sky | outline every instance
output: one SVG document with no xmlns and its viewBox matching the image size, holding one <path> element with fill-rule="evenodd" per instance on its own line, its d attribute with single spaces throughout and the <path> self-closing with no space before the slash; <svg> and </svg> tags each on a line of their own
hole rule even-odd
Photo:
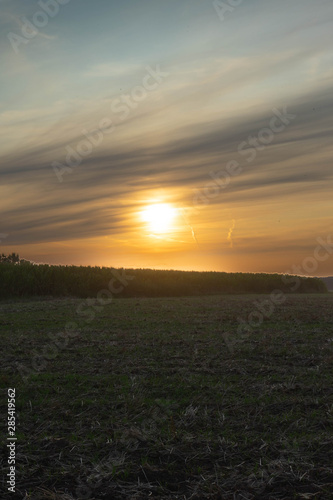
<svg viewBox="0 0 333 500">
<path fill-rule="evenodd" d="M 332 206 L 333 0 L 212 0 L 123 0 L 0 0 L 0 253 L 16 252 L 23 258 L 43 263 L 142 268 L 287 273 L 299 265 L 303 274 L 325 276 L 333 273 L 332 257 L 310 266 L 319 240 L 333 242 Z"/>
</svg>

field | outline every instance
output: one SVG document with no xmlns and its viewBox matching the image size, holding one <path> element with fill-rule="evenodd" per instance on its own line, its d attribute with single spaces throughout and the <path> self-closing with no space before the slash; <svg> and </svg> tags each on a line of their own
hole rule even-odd
<svg viewBox="0 0 333 500">
<path fill-rule="evenodd" d="M 194 500 L 207 499 L 330 499 L 333 491 L 333 390 L 332 386 L 333 336 L 333 294 L 309 295 L 288 295 L 284 303 L 274 307 L 274 311 L 248 334 L 237 335 L 238 318 L 247 319 L 256 308 L 254 302 L 266 298 L 261 295 L 231 295 L 203 297 L 157 298 L 117 298 L 103 307 L 94 300 L 68 299 L 15 300 L 0 302 L 0 319 L 2 352 L 1 399 L 1 416 L 7 421 L 7 388 L 16 388 L 16 493 L 8 493 L 6 482 L 8 450 L 6 446 L 6 428 L 1 448 L 3 498 L 34 500 L 47 499 L 145 500 L 149 498 Z M 93 313 L 79 316 L 77 311 L 84 309 Z"/>
</svg>

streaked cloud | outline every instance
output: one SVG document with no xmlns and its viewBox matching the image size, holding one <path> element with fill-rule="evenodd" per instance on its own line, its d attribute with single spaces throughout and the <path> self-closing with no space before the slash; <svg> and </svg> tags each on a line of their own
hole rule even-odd
<svg viewBox="0 0 333 500">
<path fill-rule="evenodd" d="M 333 5 L 324 1 L 316 9 L 311 1 L 282 2 L 278 11 L 263 1 L 245 3 L 221 24 L 212 7 L 197 1 L 170 4 L 170 9 L 147 0 L 131 8 L 102 0 L 98 6 L 70 2 L 41 35 L 47 45 L 32 42 L 17 55 L 2 38 L 3 93 L 5 98 L 0 107 L 1 233 L 10 235 L 1 244 L 5 248 L 36 253 L 54 261 L 85 263 L 90 259 L 82 247 L 82 241 L 90 242 L 101 263 L 106 263 L 106 249 L 112 240 L 125 266 L 136 254 L 138 267 L 152 259 L 151 268 L 170 261 L 170 267 L 202 267 L 206 261 L 212 269 L 259 271 L 263 267 L 274 272 L 310 250 L 315 236 L 325 233 L 330 224 L 333 177 L 331 164 L 333 55 L 331 47 Z M 178 218 L 171 235 L 148 235 L 136 214 L 150 201 L 157 199 L 173 204 L 186 216 Z M 51 166 L 53 162 L 65 163 L 68 151 L 77 151 L 78 145 L 87 138 L 83 131 L 94 132 L 103 120 L 112 121 L 113 130 L 59 183 Z M 239 146 L 268 126 L 274 109 L 284 107 L 295 116 L 294 120 L 256 153 L 253 162 L 239 152 Z M 231 160 L 239 162 L 243 170 L 204 205 L 196 206 L 194 194 L 212 182 L 211 172 L 219 174 Z M 123 103 L 143 81 L 148 67 L 159 67 L 170 75 L 141 100 L 129 103 L 125 119 L 114 102 Z M 5 30 L 20 28 L 20 15 L 32 16 L 36 3 L 17 0 L 13 3 L 1 2 L 0 7 L 4 13 L 0 26 Z M 65 246 L 76 247 L 81 249 L 77 257 Z M 76 16 L 82 26 L 81 34 L 77 24 L 71 25 Z M 107 29 L 106 16 L 111 18 L 112 31 Z M 173 21 L 171 31 L 162 24 Z M 274 264 L 274 256 L 280 255 L 282 261 Z M 299 17 L 293 16 L 297 5 Z"/>
</svg>

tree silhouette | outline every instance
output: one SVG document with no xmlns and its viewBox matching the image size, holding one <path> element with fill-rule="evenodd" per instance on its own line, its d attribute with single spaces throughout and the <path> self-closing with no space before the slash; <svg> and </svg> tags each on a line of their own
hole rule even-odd
<svg viewBox="0 0 333 500">
<path fill-rule="evenodd" d="M 20 262 L 20 258 L 18 254 L 15 254 L 13 251 L 13 253 L 7 256 L 5 254 L 1 254 L 0 257 L 0 263 L 10 263 L 15 264 Z"/>
</svg>

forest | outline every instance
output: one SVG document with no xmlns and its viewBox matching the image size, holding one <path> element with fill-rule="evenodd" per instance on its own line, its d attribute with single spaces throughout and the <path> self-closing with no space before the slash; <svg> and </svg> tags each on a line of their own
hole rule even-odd
<svg viewBox="0 0 333 500">
<path fill-rule="evenodd" d="M 0 257 L 0 299 L 35 296 L 46 297 L 78 297 L 82 298 L 95 297 L 99 294 L 106 293 L 121 297 L 169 297 L 226 294 L 270 293 L 274 290 L 278 290 L 284 293 L 327 293 L 327 286 L 321 279 L 315 278 L 291 276 L 279 274 L 208 272 L 142 269 L 116 269 L 109 267 L 71 266 L 59 265 L 37 264 L 20 258 L 16 253 L 7 256 L 3 254 Z"/>
</svg>

